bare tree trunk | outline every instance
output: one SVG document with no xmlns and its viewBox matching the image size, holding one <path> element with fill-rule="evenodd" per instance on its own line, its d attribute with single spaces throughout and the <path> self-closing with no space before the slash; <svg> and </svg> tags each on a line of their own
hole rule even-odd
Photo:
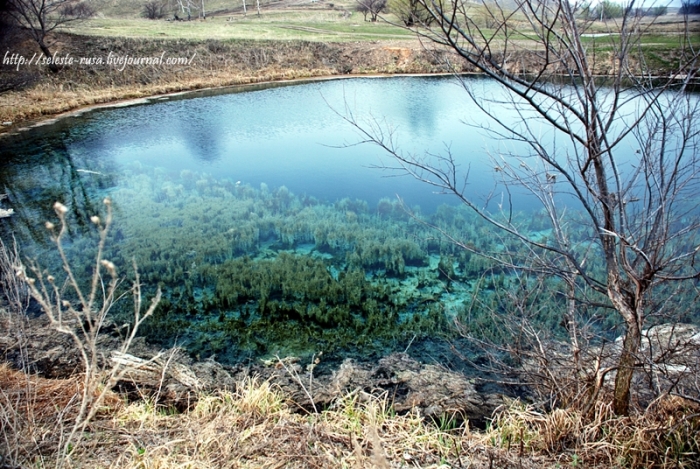
<svg viewBox="0 0 700 469">
<path fill-rule="evenodd" d="M 46 44 L 43 40 L 39 40 L 38 43 L 40 49 L 46 58 L 50 60 L 49 65 L 49 69 L 54 73 L 59 73 L 60 69 L 53 61 L 52 53 Z"/>
<path fill-rule="evenodd" d="M 638 308 L 629 305 L 630 298 L 625 298 L 618 289 L 609 289 L 609 296 L 613 305 L 623 318 L 625 325 L 625 334 L 618 362 L 613 397 L 613 410 L 618 415 L 628 415 L 629 410 L 631 386 L 641 342 L 641 330 L 643 322 L 643 312 Z M 617 276 L 613 276 L 613 280 L 617 280 Z"/>
<path fill-rule="evenodd" d="M 641 343 L 641 331 L 638 325 L 636 324 L 627 324 L 626 329 L 626 334 L 623 341 L 623 345 L 619 361 L 615 382 L 613 402 L 613 410 L 618 415 L 628 415 L 629 411 L 631 385 L 635 367 L 637 360 L 637 356 Z"/>
</svg>

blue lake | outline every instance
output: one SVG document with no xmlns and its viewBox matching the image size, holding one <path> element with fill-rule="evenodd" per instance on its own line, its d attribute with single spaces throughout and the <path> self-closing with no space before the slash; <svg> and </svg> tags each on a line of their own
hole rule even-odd
<svg viewBox="0 0 700 469">
<path fill-rule="evenodd" d="M 428 222 L 481 249 L 502 249 L 510 241 L 494 235 L 490 227 L 447 195 L 435 193 L 429 186 L 401 173 L 376 167 L 396 165 L 381 148 L 360 142 L 365 138 L 345 119 L 351 116 L 360 124 L 391 135 L 401 151 L 418 155 L 451 153 L 467 178 L 466 195 L 495 204 L 502 202 L 495 156 L 519 149 L 491 137 L 481 128 L 486 119 L 453 77 L 398 77 L 331 80 L 288 85 L 260 86 L 152 100 L 147 104 L 89 112 L 4 140 L 1 152 L 0 180 L 17 214 L 3 225 L 3 240 L 14 234 L 27 257 L 39 257 L 42 265 L 60 273 L 43 224 L 56 218 L 50 207 L 57 199 L 69 207 L 72 215 L 67 251 L 79 276 L 89 277 L 95 235 L 88 221 L 91 215 L 105 212 L 101 202 L 106 195 L 112 199 L 116 215 L 106 254 L 126 276 L 135 259 L 147 294 L 160 285 L 165 295 L 157 314 L 143 331 L 153 342 L 182 345 L 197 357 L 213 356 L 232 362 L 278 353 L 309 355 L 323 350 L 338 357 L 349 353 L 371 355 L 405 347 L 407 343 L 455 335 L 452 319 L 476 322 L 478 308 L 499 309 L 489 293 L 508 283 L 510 273 L 486 259 L 471 255 L 406 214 L 396 196 L 421 212 Z M 532 198 L 516 195 L 512 200 L 516 224 L 547 237 L 547 221 Z M 486 96 L 498 97 L 498 88 L 487 80 L 475 78 L 470 82 Z M 542 312 L 544 323 L 559 324 L 556 300 Z M 114 310 L 128 318 L 128 304 Z M 505 110 L 498 117 L 517 120 Z"/>
<path fill-rule="evenodd" d="M 424 210 L 433 211 L 438 204 L 454 202 L 447 197 L 437 196 L 424 186 L 408 177 L 394 177 L 396 173 L 371 168 L 383 164 L 391 166 L 392 162 L 382 150 L 372 145 L 356 145 L 364 138 L 341 117 L 351 114 L 364 126 L 374 122 L 387 132 L 393 132 L 402 152 L 444 154 L 447 148 L 458 157 L 463 169 L 471 172 L 468 191 L 474 194 L 484 194 L 493 189 L 493 165 L 485 149 L 496 152 L 501 144 L 489 140 L 484 133 L 465 124 L 465 119 L 477 122 L 484 120 L 480 111 L 472 104 L 459 83 L 453 77 L 400 77 L 324 81 L 208 96 L 189 95 L 186 99 L 171 99 L 144 105 L 97 111 L 31 132 L 23 137 L 34 148 L 49 145 L 69 158 L 81 169 L 110 172 L 118 178 L 121 170 L 136 161 L 146 165 L 162 167 L 169 171 L 194 170 L 258 187 L 263 182 L 272 188 L 284 185 L 294 193 L 304 193 L 330 201 L 346 197 L 361 198 L 373 203 L 382 197 L 402 196 L 409 205 L 419 204 Z M 479 80 L 496 92 L 497 88 L 485 80 Z"/>
</svg>

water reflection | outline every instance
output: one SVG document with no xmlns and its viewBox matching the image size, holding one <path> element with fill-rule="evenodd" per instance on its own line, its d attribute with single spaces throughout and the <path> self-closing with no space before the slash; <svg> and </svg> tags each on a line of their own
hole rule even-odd
<svg viewBox="0 0 700 469">
<path fill-rule="evenodd" d="M 203 172 L 253 187 L 265 183 L 271 188 L 285 186 L 293 192 L 332 202 L 347 197 L 364 199 L 373 207 L 380 198 L 401 196 L 409 206 L 419 205 L 425 214 L 431 212 L 440 204 L 455 201 L 408 177 L 385 177 L 396 175 L 371 168 L 388 160 L 381 150 L 369 145 L 353 145 L 361 138 L 336 112 L 351 111 L 362 123 L 375 119 L 392 126 L 403 151 L 419 154 L 425 151 L 440 153 L 448 145 L 464 170 L 469 169 L 468 193 L 478 198 L 494 191 L 493 166 L 487 153 L 483 153 L 484 134 L 461 123 L 466 115 L 479 122 L 480 115 L 452 78 L 405 78 L 359 79 L 318 82 L 238 93 L 159 101 L 154 104 L 96 111 L 28 132 L 20 137 L 7 140 L 0 151 L 4 164 L 0 170 L 0 181 L 10 194 L 22 225 L 26 227 L 46 219 L 55 200 L 61 200 L 83 212 L 97 211 L 95 203 L 130 174 L 128 170 L 134 163 L 159 168 L 174 176 L 185 170 Z M 520 208 L 527 207 L 527 199 L 517 199 Z"/>
</svg>

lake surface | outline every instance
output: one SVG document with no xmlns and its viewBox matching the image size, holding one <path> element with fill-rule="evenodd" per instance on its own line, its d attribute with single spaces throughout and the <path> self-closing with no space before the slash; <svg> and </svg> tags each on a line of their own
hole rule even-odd
<svg viewBox="0 0 700 469">
<path fill-rule="evenodd" d="M 370 145 L 356 145 L 364 138 L 341 117 L 351 114 L 363 125 L 375 122 L 388 132 L 394 132 L 402 152 L 440 154 L 449 148 L 475 176 L 470 181 L 468 189 L 476 195 L 492 190 L 492 163 L 484 148 L 497 149 L 499 145 L 489 141 L 484 133 L 464 124 L 464 120 L 479 120 L 480 113 L 470 101 L 459 84 L 452 77 L 398 77 L 323 81 L 242 92 L 162 101 L 153 104 L 95 111 L 25 135 L 29 148 L 9 151 L 24 155 L 47 145 L 71 159 L 79 169 L 106 172 L 117 175 L 134 162 L 173 171 L 190 170 L 209 173 L 256 187 L 264 182 L 270 187 L 285 186 L 293 192 L 331 201 L 345 197 L 358 197 L 373 203 L 383 197 L 401 196 L 410 205 L 419 204 L 425 210 L 432 211 L 439 203 L 452 202 L 447 197 L 436 196 L 425 186 L 409 178 L 386 178 L 397 174 L 378 170 L 371 167 L 393 163 L 381 149 Z M 49 156 L 43 148 L 36 156 L 40 159 Z M 3 158 L 12 160 L 4 151 Z"/>
<path fill-rule="evenodd" d="M 469 173 L 465 194 L 495 205 L 503 202 L 494 155 L 518 149 L 479 130 L 484 118 L 455 79 L 446 77 L 395 77 L 323 81 L 283 86 L 255 87 L 155 100 L 150 104 L 94 111 L 30 131 L 2 142 L 0 180 L 17 214 L 2 225 L 6 242 L 13 231 L 26 257 L 36 257 L 54 273 L 61 271 L 43 222 L 56 219 L 50 207 L 58 200 L 71 208 L 71 226 L 66 248 L 77 275 L 86 282 L 91 272 L 95 233 L 88 220 L 93 214 L 104 214 L 103 197 L 112 199 L 116 217 L 106 254 L 127 277 L 135 259 L 148 296 L 159 286 L 164 295 L 156 315 L 142 331 L 154 343 L 184 346 L 195 357 L 215 356 L 230 363 L 278 354 L 310 356 L 323 350 L 330 357 L 374 355 L 456 335 L 452 322 L 455 318 L 484 329 L 496 327 L 478 312 L 502 309 L 493 290 L 508 283 L 511 273 L 454 245 L 427 225 L 408 215 L 398 198 L 429 223 L 480 249 L 502 249 L 510 241 L 494 235 L 490 227 L 449 197 L 412 178 L 377 166 L 396 166 L 383 150 L 370 144 L 344 117 L 392 135 L 401 151 L 418 155 L 452 152 L 462 172 Z M 514 194 L 514 221 L 530 232 L 548 237 L 547 221 L 533 199 Z M 541 322 L 558 328 L 557 299 L 541 310 Z M 489 97 L 498 97 L 498 87 L 477 77 L 471 82 Z M 116 317 L 129 318 L 128 301 L 115 308 Z M 504 110 L 498 117 L 516 120 Z"/>
</svg>

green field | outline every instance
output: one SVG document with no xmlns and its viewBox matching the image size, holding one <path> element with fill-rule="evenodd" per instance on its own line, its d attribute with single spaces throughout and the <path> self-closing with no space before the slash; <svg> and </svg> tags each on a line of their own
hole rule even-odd
<svg viewBox="0 0 700 469">
<path fill-rule="evenodd" d="M 139 18 L 120 19 L 112 18 L 98 18 L 89 20 L 73 27 L 70 31 L 82 35 L 151 38 L 173 38 L 195 40 L 216 39 L 221 40 L 236 39 L 281 40 L 304 40 L 328 42 L 345 41 L 361 41 L 410 39 L 415 36 L 411 32 L 389 24 L 364 22 L 361 15 L 356 13 L 347 18 L 343 18 L 335 11 L 316 12 L 309 14 L 300 12 L 276 11 L 267 13 L 259 17 L 250 13 L 246 18 L 241 15 L 209 17 L 205 20 L 181 21 L 150 20 Z"/>
<path fill-rule="evenodd" d="M 142 17 L 143 2 L 106 0 L 96 4 L 98 14 L 95 18 L 73 25 L 70 31 L 82 35 L 116 37 L 200 40 L 300 40 L 325 42 L 380 41 L 404 40 L 415 38 L 415 33 L 397 25 L 401 22 L 392 13 L 384 13 L 378 22 L 366 22 L 361 13 L 355 11 L 355 2 L 347 0 L 332 2 L 325 0 L 313 3 L 309 0 L 295 1 L 291 0 L 261 1 L 261 15 L 257 14 L 254 0 L 247 0 L 247 15 L 242 12 L 242 1 L 233 3 L 217 0 L 204 4 L 207 11 L 206 19 L 198 18 L 199 11 L 192 10 L 192 21 L 172 21 L 174 14 L 183 15 L 174 4 L 166 8 L 167 14 L 164 19 L 149 20 Z M 649 28 L 641 39 L 641 45 L 657 52 L 677 48 L 683 39 L 683 26 L 672 15 Z M 589 35 L 583 41 L 600 52 L 612 51 L 617 40 L 616 23 L 612 22 L 595 22 L 582 29 Z M 530 41 L 527 36 L 510 36 L 527 49 Z M 700 47 L 700 34 L 691 33 L 689 39 L 693 46 Z M 483 7 L 473 6 L 474 19 L 484 15 Z M 494 33 L 484 24 L 480 31 L 488 37 Z M 512 19 L 517 29 L 518 17 L 517 13 Z M 495 33 L 494 40 L 502 39 L 501 34 Z M 523 31 L 529 28 L 523 23 Z M 698 24 L 691 24 L 694 28 L 698 29 Z"/>
<path fill-rule="evenodd" d="M 318 1 L 261 0 L 261 15 L 257 14 L 255 0 L 247 0 L 247 15 L 242 10 L 242 0 L 234 3 L 217 0 L 204 4 L 207 11 L 206 19 L 200 19 L 198 10 L 192 10 L 192 21 L 172 21 L 175 14 L 182 18 L 186 16 L 174 5 L 167 7 L 165 19 L 149 20 L 142 17 L 143 2 L 123 1 L 96 2 L 97 17 L 73 26 L 69 31 L 83 35 L 144 38 L 172 38 L 192 40 L 216 39 L 220 40 L 235 39 L 280 40 L 302 40 L 328 42 L 399 40 L 414 38 L 414 33 L 389 23 L 398 22 L 392 14 L 385 15 L 386 21 L 371 22 L 365 21 L 362 14 L 355 11 L 355 2 L 346 0 L 339 2 Z"/>
</svg>

